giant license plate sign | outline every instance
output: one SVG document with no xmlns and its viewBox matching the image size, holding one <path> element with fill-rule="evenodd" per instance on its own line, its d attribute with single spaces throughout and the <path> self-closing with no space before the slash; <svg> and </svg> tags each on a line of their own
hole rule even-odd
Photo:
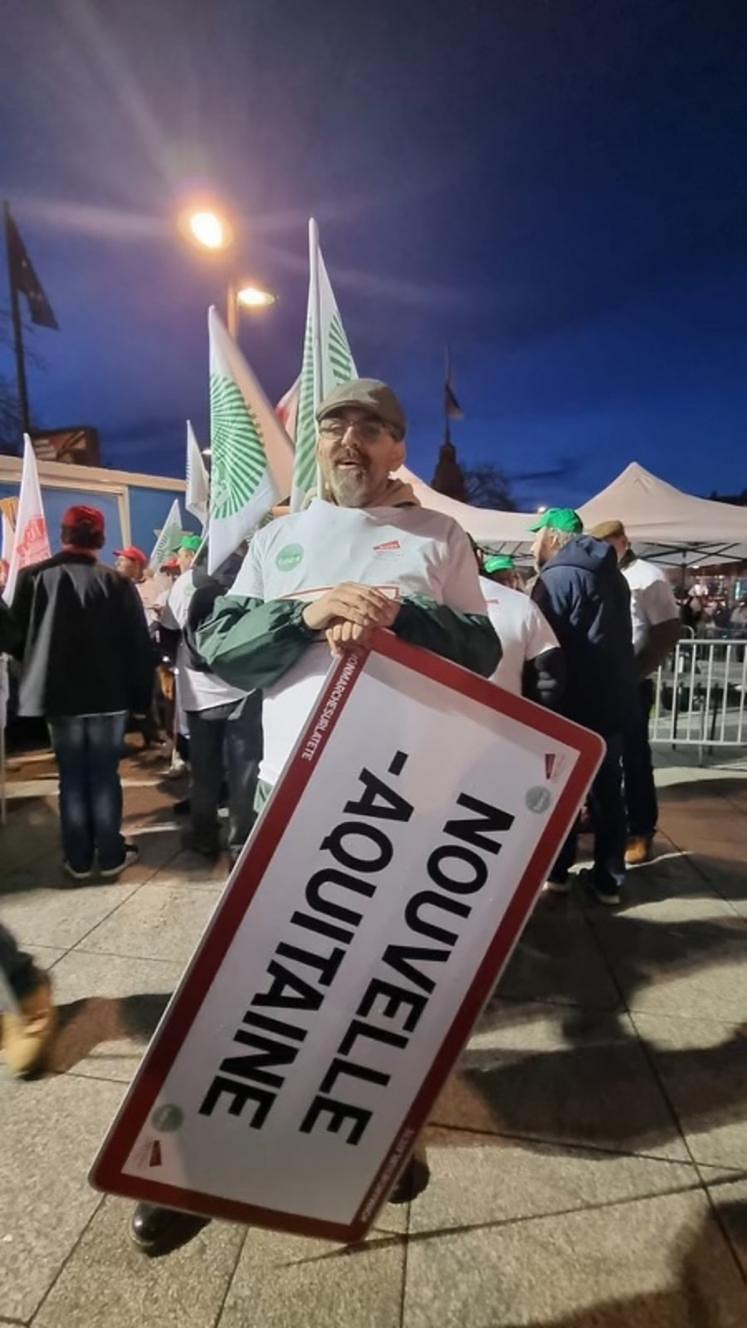
<svg viewBox="0 0 747 1328">
<path fill-rule="evenodd" d="M 344 1241 L 360 1240 L 383 1202 L 505 962 L 603 753 L 598 737 L 457 667 L 381 632 L 365 663 L 350 656 L 336 666 L 148 1049 L 91 1173 L 100 1189 L 185 1210 Z"/>
</svg>

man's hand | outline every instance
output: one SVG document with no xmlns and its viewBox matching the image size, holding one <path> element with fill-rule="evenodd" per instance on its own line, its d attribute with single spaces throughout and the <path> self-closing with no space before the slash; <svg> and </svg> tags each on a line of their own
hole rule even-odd
<svg viewBox="0 0 747 1328">
<path fill-rule="evenodd" d="M 371 646 L 373 635 L 375 629 L 361 626 L 347 621 L 338 621 L 326 629 L 325 635 L 333 657 L 342 657 L 350 653 L 358 654 L 366 652 Z"/>
<path fill-rule="evenodd" d="M 326 629 L 336 621 L 354 625 L 360 628 L 391 627 L 396 619 L 400 606 L 399 601 L 388 597 L 374 587 L 353 583 L 343 583 L 329 591 L 304 609 L 302 617 L 306 626 L 313 631 Z"/>
</svg>

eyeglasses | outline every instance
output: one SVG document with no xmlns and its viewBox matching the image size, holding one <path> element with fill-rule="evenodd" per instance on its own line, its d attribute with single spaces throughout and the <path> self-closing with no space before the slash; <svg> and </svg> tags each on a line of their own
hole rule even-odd
<svg viewBox="0 0 747 1328">
<path fill-rule="evenodd" d="M 341 441 L 350 429 L 363 442 L 373 442 L 385 429 L 383 422 L 372 418 L 364 418 L 353 421 L 347 421 L 341 418 L 329 417 L 321 421 L 319 428 L 319 436 L 329 441 Z"/>
</svg>

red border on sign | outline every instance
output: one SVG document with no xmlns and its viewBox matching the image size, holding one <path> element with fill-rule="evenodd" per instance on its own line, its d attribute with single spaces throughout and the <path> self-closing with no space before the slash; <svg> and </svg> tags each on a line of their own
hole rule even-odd
<svg viewBox="0 0 747 1328">
<path fill-rule="evenodd" d="M 92 1169 L 90 1183 L 104 1191 L 202 1215 L 349 1243 L 363 1238 L 396 1177 L 418 1132 L 427 1124 L 429 1111 L 518 939 L 534 900 L 604 753 L 604 742 L 595 734 L 447 660 L 399 640 L 392 632 L 376 631 L 373 650 L 493 710 L 497 710 L 578 752 L 578 758 L 481 964 L 419 1090 L 352 1222 L 343 1224 L 262 1208 L 123 1173 L 125 1163 L 248 908 L 362 669 L 364 659 L 347 655 L 333 671 L 254 832 L 252 839 L 151 1042 L 134 1083 L 113 1124 Z M 408 1139 L 395 1170 L 391 1162 Z"/>
</svg>

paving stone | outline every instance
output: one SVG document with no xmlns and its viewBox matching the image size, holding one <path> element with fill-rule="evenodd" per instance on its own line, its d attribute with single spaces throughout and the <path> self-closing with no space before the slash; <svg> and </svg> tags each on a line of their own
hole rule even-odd
<svg viewBox="0 0 747 1328">
<path fill-rule="evenodd" d="M 38 966 L 45 970 L 50 970 L 66 951 L 60 947 L 56 947 L 34 944 L 32 952 L 35 960 Z"/>
<path fill-rule="evenodd" d="M 246 1230 L 242 1227 L 213 1222 L 187 1244 L 163 1258 L 148 1258 L 130 1242 L 128 1230 L 133 1204 L 112 1198 L 106 1199 L 35 1319 L 34 1328 L 158 1328 L 212 1328 L 225 1295 Z"/>
<path fill-rule="evenodd" d="M 405 1265 L 405 1241 L 403 1236 L 375 1230 L 364 1243 L 350 1249 L 332 1243 L 256 1230 L 249 1232 L 217 1328 L 328 1328 L 332 1325 L 350 1325 L 355 1328 L 399 1328 Z"/>
<path fill-rule="evenodd" d="M 654 906 L 614 917 L 595 915 L 591 923 L 630 1010 L 739 1020 L 747 1015 L 747 928 L 722 901 L 685 898 L 668 901 L 669 908 Z M 657 912 L 665 915 L 660 921 Z"/>
<path fill-rule="evenodd" d="M 708 844 L 729 844 L 736 846 L 747 847 L 747 817 L 729 808 L 715 811 L 711 802 L 703 811 L 688 808 L 675 810 L 667 809 L 662 818 L 662 826 L 671 839 L 682 849 L 699 849 L 708 853 Z"/>
<path fill-rule="evenodd" d="M 227 854 L 223 854 L 213 863 L 206 860 L 203 856 L 181 849 L 181 831 L 175 834 L 175 851 L 173 856 L 152 879 L 152 884 L 160 886 L 185 882 L 197 885 L 224 886 L 230 873 L 230 866 Z M 189 826 L 185 821 L 185 832 Z"/>
<path fill-rule="evenodd" d="M 645 1041 L 695 1160 L 703 1164 L 743 1167 L 747 1164 L 747 1033 L 746 1028 L 706 1019 L 691 1020 L 636 1013 L 634 1021 L 640 1035 Z"/>
<path fill-rule="evenodd" d="M 147 959 L 122 958 L 73 950 L 54 969 L 55 999 L 60 1012 L 60 1026 L 50 1057 L 50 1068 L 58 1072 L 74 1069 L 75 1074 L 130 1082 L 151 1036 L 182 973 L 182 965 Z"/>
<path fill-rule="evenodd" d="M 500 996 L 524 1000 L 550 1001 L 602 1009 L 618 1009 L 621 1004 L 619 993 L 601 956 L 582 914 L 557 907 L 554 898 L 548 896 L 542 898 L 529 921 L 496 990 Z"/>
<path fill-rule="evenodd" d="M 735 1176 L 710 1167 L 699 1167 L 703 1180 L 706 1184 L 710 1196 L 737 1259 L 747 1279 L 747 1175 Z"/>
<path fill-rule="evenodd" d="M 84 947 L 87 951 L 114 955 L 158 959 L 184 964 L 192 954 L 221 892 L 217 886 L 182 884 L 143 887 L 119 909 L 87 936 Z"/>
<path fill-rule="evenodd" d="M 710 887 L 719 893 L 742 918 L 747 919 L 747 855 L 735 859 L 731 846 L 722 846 L 723 856 L 719 856 L 719 847 L 713 847 L 708 855 L 699 853 L 693 854 L 693 864 Z"/>
<path fill-rule="evenodd" d="M 703 1193 L 684 1193 L 603 1206 L 560 1216 L 484 1226 L 464 1231 L 413 1235 L 409 1244 L 403 1328 L 552 1328 L 694 1328 L 743 1328 L 747 1306 L 747 1289 Z"/>
<path fill-rule="evenodd" d="M 433 1128 L 428 1133 L 427 1146 L 432 1178 L 427 1190 L 411 1204 L 410 1233 L 444 1230 L 570 1211 L 653 1194 L 698 1187 L 701 1181 L 694 1165 L 522 1141 L 486 1134 Z"/>
<path fill-rule="evenodd" d="M 531 1020 L 523 1009 L 518 1020 L 510 1003 L 492 1003 L 462 1058 L 458 1071 L 448 1081 L 432 1113 L 433 1124 L 613 1150 L 689 1161 L 675 1121 L 627 1016 L 535 1005 Z"/>
<path fill-rule="evenodd" d="M 91 884 L 72 889 L 52 889 L 43 887 L 17 892 L 2 898 L 2 921 L 14 934 L 19 942 L 33 950 L 35 944 L 67 949 L 79 942 L 85 935 L 115 911 L 138 889 L 138 885 L 124 879 L 112 885 Z"/>
<path fill-rule="evenodd" d="M 101 1200 L 87 1184 L 86 1175 L 96 1150 L 120 1102 L 122 1091 L 118 1085 L 64 1076 L 53 1076 L 24 1084 L 5 1080 L 0 1083 L 0 1119 L 2 1123 L 2 1142 L 0 1150 L 0 1304 L 5 1313 L 20 1320 L 30 1320 Z"/>
</svg>

